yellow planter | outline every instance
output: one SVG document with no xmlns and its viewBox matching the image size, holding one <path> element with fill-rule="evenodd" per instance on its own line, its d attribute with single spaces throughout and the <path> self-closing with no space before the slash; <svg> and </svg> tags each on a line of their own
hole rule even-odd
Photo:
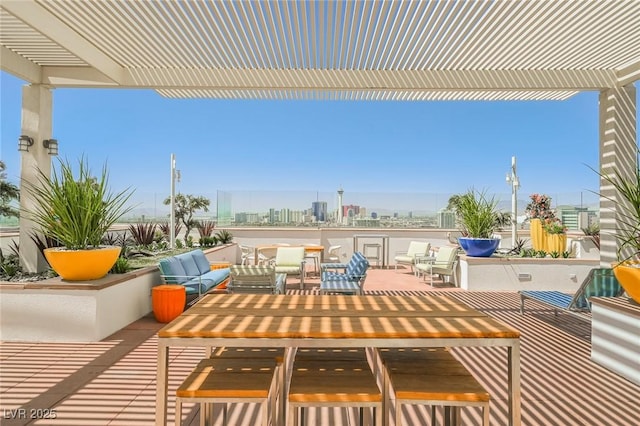
<svg viewBox="0 0 640 426">
<path fill-rule="evenodd" d="M 546 237 L 545 239 L 546 243 L 546 247 L 545 251 L 548 253 L 556 252 L 561 255 L 566 249 L 567 242 L 567 238 L 566 234 L 550 234 L 546 233 Z"/>
<path fill-rule="evenodd" d="M 69 250 L 62 248 L 49 248 L 44 250 L 44 255 L 52 269 L 63 279 L 70 281 L 85 281 L 98 279 L 104 277 L 116 262 L 122 247 L 112 246 L 107 246 L 94 249 L 86 250 Z"/>
<path fill-rule="evenodd" d="M 631 297 L 635 302 L 640 304 L 640 261 L 627 261 L 613 267 L 614 275 L 629 297 Z"/>
<path fill-rule="evenodd" d="M 546 250 L 546 232 L 545 232 L 540 219 L 530 219 L 530 235 L 532 247 L 535 251 Z"/>
</svg>

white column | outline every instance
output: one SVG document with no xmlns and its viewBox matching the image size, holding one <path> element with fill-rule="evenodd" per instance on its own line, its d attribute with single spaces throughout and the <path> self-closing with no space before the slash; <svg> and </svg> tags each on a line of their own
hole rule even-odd
<svg viewBox="0 0 640 426">
<path fill-rule="evenodd" d="M 623 87 L 601 91 L 599 101 L 599 125 L 600 173 L 605 174 L 612 174 L 616 171 L 625 176 L 634 176 L 637 169 L 637 155 L 638 143 L 636 135 L 636 89 L 632 84 Z M 624 202 L 614 189 L 601 178 L 600 183 L 600 193 L 605 196 L 600 196 L 600 211 L 601 243 L 600 262 L 603 267 L 610 267 L 612 262 L 617 260 L 617 251 L 619 244 L 613 234 L 617 226 L 620 226 L 620 203 Z M 612 198 L 618 202 L 612 202 L 606 198 Z"/>
<path fill-rule="evenodd" d="M 23 86 L 21 129 L 22 134 L 32 137 L 34 141 L 28 152 L 21 152 L 20 210 L 31 209 L 35 202 L 24 189 L 22 182 L 38 183 L 38 169 L 42 171 L 46 176 L 50 176 L 51 170 L 51 158 L 43 144 L 43 140 L 52 138 L 52 92 L 48 87 L 40 85 Z M 30 235 L 36 225 L 21 212 L 19 223 L 19 238 L 20 262 L 25 272 L 40 272 L 46 270 L 48 265 L 45 259 L 41 256 L 37 247 L 32 241 Z M 19 135 L 16 135 L 16 144 L 14 149 L 17 149 L 17 140 Z"/>
</svg>

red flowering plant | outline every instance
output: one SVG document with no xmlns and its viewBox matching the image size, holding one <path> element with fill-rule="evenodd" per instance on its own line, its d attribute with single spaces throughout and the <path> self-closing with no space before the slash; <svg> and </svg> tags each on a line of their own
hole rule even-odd
<svg viewBox="0 0 640 426">
<path fill-rule="evenodd" d="M 530 195 L 531 201 L 527 205 L 525 209 L 525 213 L 529 219 L 540 219 L 544 222 L 548 219 L 555 219 L 555 215 L 551 208 L 551 197 L 544 194 L 534 194 Z"/>
</svg>

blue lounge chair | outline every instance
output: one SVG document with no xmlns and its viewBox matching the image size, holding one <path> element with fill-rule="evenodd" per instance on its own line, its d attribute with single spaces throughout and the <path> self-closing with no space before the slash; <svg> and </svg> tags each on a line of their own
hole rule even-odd
<svg viewBox="0 0 640 426">
<path fill-rule="evenodd" d="M 521 301 L 520 312 L 524 315 L 524 303 L 525 299 L 532 299 L 544 304 L 548 305 L 553 308 L 556 315 L 559 310 L 565 312 L 573 314 L 577 314 L 591 311 L 591 305 L 588 299 L 591 297 L 617 297 L 621 295 L 623 290 L 614 275 L 612 269 L 608 268 L 594 268 L 589 273 L 575 294 L 571 295 L 557 291 L 535 291 L 531 290 L 519 291 Z"/>
<path fill-rule="evenodd" d="M 363 293 L 364 282 L 369 265 L 368 261 L 363 254 L 359 252 L 355 252 L 348 263 L 325 263 L 321 264 L 321 281 L 320 290 L 322 294 L 334 293 L 359 294 Z M 338 272 L 338 270 L 343 270 L 343 272 Z"/>
</svg>

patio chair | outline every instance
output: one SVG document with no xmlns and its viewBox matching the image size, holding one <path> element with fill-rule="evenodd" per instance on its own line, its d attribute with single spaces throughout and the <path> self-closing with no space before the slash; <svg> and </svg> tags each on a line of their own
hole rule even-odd
<svg viewBox="0 0 640 426">
<path fill-rule="evenodd" d="M 587 311 L 591 312 L 591 305 L 588 299 L 591 297 L 617 297 L 622 295 L 623 289 L 618 282 L 611 268 L 595 268 L 590 270 L 587 276 L 578 289 L 573 295 L 557 291 L 545 291 L 527 290 L 519 291 L 521 301 L 520 312 L 524 316 L 524 300 L 531 299 L 547 305 L 554 309 L 554 315 L 557 315 L 559 310 L 567 313 L 576 314 L 580 317 L 585 317 L 579 314 Z"/>
<path fill-rule="evenodd" d="M 320 269 L 319 266 L 321 262 L 320 261 L 321 254 L 319 251 L 307 252 L 305 250 L 305 260 L 309 260 L 313 262 L 314 274 L 319 274 Z M 305 244 L 302 246 L 309 247 L 316 247 L 319 245 L 315 244 Z"/>
<path fill-rule="evenodd" d="M 271 266 L 237 265 L 233 265 L 230 269 L 230 274 L 231 280 L 227 287 L 229 293 L 256 293 L 283 294 L 286 283 L 286 274 L 276 273 L 275 267 Z"/>
<path fill-rule="evenodd" d="M 396 252 L 396 256 L 394 257 L 395 265 L 395 270 L 397 270 L 398 264 L 409 265 L 412 273 L 416 273 L 414 266 L 416 262 L 416 257 L 425 257 L 429 255 L 430 243 L 426 242 L 415 241 L 411 241 L 407 251 L 402 251 Z"/>
<path fill-rule="evenodd" d="M 368 261 L 363 254 L 359 252 L 355 252 L 348 263 L 325 263 L 321 264 L 321 281 L 320 290 L 322 294 L 334 293 L 363 294 L 364 283 L 369 265 Z M 342 269 L 344 272 L 337 272 Z"/>
<path fill-rule="evenodd" d="M 418 274 L 422 273 L 426 282 L 426 274 L 430 274 L 430 284 L 433 288 L 433 275 L 448 276 L 452 276 L 454 285 L 457 286 L 457 274 L 456 270 L 457 262 L 457 248 L 448 246 L 444 246 L 439 248 L 435 257 L 436 258 L 430 257 L 423 258 L 417 257 L 417 263 L 414 265 Z"/>
<path fill-rule="evenodd" d="M 287 247 L 283 246 L 277 248 L 276 256 L 273 264 L 275 268 L 275 272 L 279 274 L 295 275 L 300 277 L 300 289 L 304 289 L 305 253 L 304 247 Z"/>
<path fill-rule="evenodd" d="M 325 257 L 327 261 L 327 263 L 339 263 L 341 258 L 340 255 L 340 250 L 342 246 L 340 245 L 332 245 L 334 246 L 330 246 Z"/>
</svg>

